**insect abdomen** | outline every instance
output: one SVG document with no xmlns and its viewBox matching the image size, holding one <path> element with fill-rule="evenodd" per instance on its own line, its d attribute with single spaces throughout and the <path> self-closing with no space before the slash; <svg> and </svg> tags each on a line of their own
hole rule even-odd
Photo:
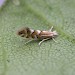
<svg viewBox="0 0 75 75">
<path fill-rule="evenodd" d="M 34 30 L 35 31 L 31 34 L 31 38 L 36 39 L 43 40 L 41 39 L 51 38 L 51 36 L 46 36 L 51 34 L 49 33 L 51 32 L 46 31 Z"/>
</svg>

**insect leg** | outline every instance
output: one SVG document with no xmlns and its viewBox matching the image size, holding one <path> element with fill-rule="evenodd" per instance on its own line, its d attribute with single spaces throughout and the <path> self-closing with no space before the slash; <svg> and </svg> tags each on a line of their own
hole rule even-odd
<svg viewBox="0 0 75 75">
<path fill-rule="evenodd" d="M 51 31 L 52 31 L 53 27 L 53 26 L 48 30 Z"/>
<path fill-rule="evenodd" d="M 25 43 L 26 44 L 27 44 L 32 41 L 37 39 L 32 39 Z"/>
<path fill-rule="evenodd" d="M 57 43 L 57 42 L 53 37 L 52 39 L 53 41 Z"/>
<path fill-rule="evenodd" d="M 32 41 L 33 41 L 33 39 L 28 41 L 24 44 L 27 44 Z"/>
<path fill-rule="evenodd" d="M 39 42 L 39 45 L 41 45 L 41 43 L 42 43 L 47 40 L 51 38 L 46 38 L 48 39 L 43 39 L 43 40 Z"/>
</svg>

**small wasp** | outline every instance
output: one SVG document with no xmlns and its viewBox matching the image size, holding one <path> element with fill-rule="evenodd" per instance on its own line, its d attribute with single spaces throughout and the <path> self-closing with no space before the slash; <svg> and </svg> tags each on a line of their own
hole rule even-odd
<svg viewBox="0 0 75 75">
<path fill-rule="evenodd" d="M 47 40 L 52 39 L 56 42 L 54 38 L 59 34 L 55 31 L 52 31 L 53 27 L 53 25 L 49 30 L 45 30 L 41 31 L 42 30 L 34 30 L 27 27 L 25 27 L 18 31 L 17 34 L 22 37 L 29 38 L 33 38 L 33 40 L 37 40 L 41 40 L 39 43 L 39 45 L 43 42 Z M 27 43 L 31 41 L 33 41 L 31 40 L 30 39 Z"/>
</svg>

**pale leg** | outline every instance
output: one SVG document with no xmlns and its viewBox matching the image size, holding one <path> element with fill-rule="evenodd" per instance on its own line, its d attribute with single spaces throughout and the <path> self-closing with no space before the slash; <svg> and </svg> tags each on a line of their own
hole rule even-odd
<svg viewBox="0 0 75 75">
<path fill-rule="evenodd" d="M 42 43 L 47 40 L 51 38 L 46 38 L 48 39 L 43 39 L 43 40 L 39 42 L 39 45 L 41 45 L 41 43 Z"/>
<path fill-rule="evenodd" d="M 52 31 L 53 27 L 53 26 L 48 30 L 51 31 Z"/>
<path fill-rule="evenodd" d="M 57 43 L 57 42 L 53 37 L 52 39 L 53 41 Z"/>
<path fill-rule="evenodd" d="M 26 44 L 27 44 L 32 41 L 37 39 L 32 39 L 25 43 Z"/>
</svg>

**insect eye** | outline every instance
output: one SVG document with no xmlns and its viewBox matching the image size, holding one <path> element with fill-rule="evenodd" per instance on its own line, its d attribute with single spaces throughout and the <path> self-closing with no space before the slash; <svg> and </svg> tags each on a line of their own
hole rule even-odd
<svg viewBox="0 0 75 75">
<path fill-rule="evenodd" d="M 19 35 L 23 34 L 23 32 L 18 32 L 18 36 Z"/>
<path fill-rule="evenodd" d="M 21 31 L 19 34 L 23 34 Z"/>
</svg>

